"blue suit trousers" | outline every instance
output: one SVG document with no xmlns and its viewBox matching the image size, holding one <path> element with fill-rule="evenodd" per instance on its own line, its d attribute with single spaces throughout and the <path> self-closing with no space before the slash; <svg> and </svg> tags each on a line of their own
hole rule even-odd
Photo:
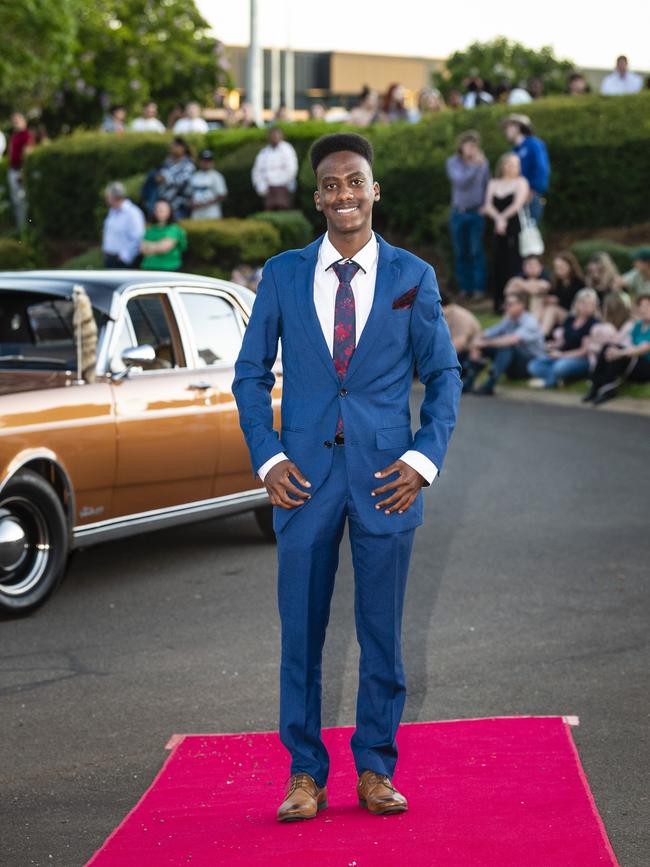
<svg viewBox="0 0 650 867">
<path fill-rule="evenodd" d="M 280 737 L 291 756 L 291 773 L 306 772 L 322 787 L 328 778 L 329 758 L 321 737 L 321 661 L 341 543 L 347 517 L 354 569 L 356 634 L 361 649 L 356 724 L 351 744 L 357 771 L 370 770 L 392 776 L 397 759 L 396 736 L 404 705 L 406 688 L 401 652 L 401 621 L 414 529 L 384 535 L 370 534 L 361 522 L 350 491 L 344 446 L 334 446 L 332 470 L 312 499 L 304 504 L 277 535 L 279 569 L 278 600 L 282 633 L 280 688 Z"/>
</svg>

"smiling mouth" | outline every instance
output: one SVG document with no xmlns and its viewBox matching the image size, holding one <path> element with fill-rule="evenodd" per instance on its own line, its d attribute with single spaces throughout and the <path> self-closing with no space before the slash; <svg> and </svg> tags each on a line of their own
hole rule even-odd
<svg viewBox="0 0 650 867">
<path fill-rule="evenodd" d="M 335 211 L 339 214 L 344 215 L 352 213 L 357 210 L 358 210 L 358 206 L 354 205 L 355 206 L 350 206 L 335 208 Z"/>
</svg>

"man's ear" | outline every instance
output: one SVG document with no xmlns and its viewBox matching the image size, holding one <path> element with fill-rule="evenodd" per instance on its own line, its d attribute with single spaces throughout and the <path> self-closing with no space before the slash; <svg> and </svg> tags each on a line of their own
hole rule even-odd
<svg viewBox="0 0 650 867">
<path fill-rule="evenodd" d="M 379 183 L 375 181 L 373 184 L 374 192 L 374 201 L 376 202 L 380 200 L 380 187 Z"/>
<path fill-rule="evenodd" d="M 314 200 L 315 206 L 317 211 L 322 211 L 322 208 L 320 200 L 320 194 L 318 190 L 314 191 Z"/>
</svg>

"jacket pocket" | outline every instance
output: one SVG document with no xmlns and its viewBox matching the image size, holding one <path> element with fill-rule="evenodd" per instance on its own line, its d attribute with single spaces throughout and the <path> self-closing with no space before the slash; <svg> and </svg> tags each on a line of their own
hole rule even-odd
<svg viewBox="0 0 650 867">
<path fill-rule="evenodd" d="M 401 426 L 381 429 L 376 431 L 376 445 L 378 449 L 407 448 L 411 446 L 413 441 L 410 425 L 403 425 Z"/>
</svg>

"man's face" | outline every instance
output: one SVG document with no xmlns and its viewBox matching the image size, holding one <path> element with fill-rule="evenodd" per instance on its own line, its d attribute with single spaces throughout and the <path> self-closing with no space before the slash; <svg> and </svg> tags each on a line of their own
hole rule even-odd
<svg viewBox="0 0 650 867">
<path fill-rule="evenodd" d="M 11 120 L 12 126 L 15 131 L 22 131 L 26 128 L 27 124 L 25 116 L 21 112 L 16 112 L 11 116 Z"/>
<path fill-rule="evenodd" d="M 150 102 L 145 105 L 143 113 L 145 118 L 155 118 L 157 114 L 157 107 L 156 103 Z"/>
<path fill-rule="evenodd" d="M 461 156 L 466 160 L 470 161 L 478 156 L 479 152 L 479 148 L 478 144 L 474 141 L 467 141 L 462 144 L 461 149 Z"/>
<path fill-rule="evenodd" d="M 520 134 L 520 129 L 519 124 L 515 123 L 507 123 L 504 128 L 504 134 L 507 140 L 512 143 L 516 141 Z"/>
<path fill-rule="evenodd" d="M 541 276 L 543 268 L 541 261 L 535 257 L 525 258 L 522 264 L 522 270 L 526 277 L 530 279 L 535 279 Z"/>
<path fill-rule="evenodd" d="M 349 151 L 341 151 L 329 155 L 321 161 L 317 169 L 317 190 L 314 195 L 316 208 L 325 215 L 328 225 L 340 233 L 352 233 L 371 226 L 373 204 L 381 198 L 379 184 L 373 180 L 371 167 L 365 158 L 359 154 Z"/>
<path fill-rule="evenodd" d="M 616 68 L 619 74 L 623 76 L 627 72 L 628 66 L 628 60 L 624 57 L 618 57 L 616 64 Z"/>
<path fill-rule="evenodd" d="M 638 259 L 633 261 L 633 267 L 646 279 L 650 279 L 650 261 L 643 259 Z"/>
<path fill-rule="evenodd" d="M 200 107 L 197 103 L 193 102 L 186 105 L 186 114 L 188 118 L 194 119 L 199 117 L 200 111 Z"/>
<path fill-rule="evenodd" d="M 276 147 L 281 142 L 283 138 L 283 132 L 279 129 L 272 129 L 269 133 L 268 139 L 271 146 Z"/>
<path fill-rule="evenodd" d="M 185 154 L 185 149 L 180 143 L 172 142 L 170 146 L 170 154 L 174 159 L 178 159 L 182 158 Z"/>
<path fill-rule="evenodd" d="M 638 304 L 638 309 L 640 318 L 645 322 L 650 322 L 650 299 L 646 297 L 642 297 Z"/>
<path fill-rule="evenodd" d="M 199 166 L 202 171 L 211 171 L 214 167 L 214 161 L 211 159 L 206 159 L 202 158 L 199 162 Z"/>
<path fill-rule="evenodd" d="M 508 317 L 516 321 L 521 316 L 525 309 L 524 306 L 518 298 L 514 297 L 508 297 L 505 301 L 504 306 L 505 312 Z"/>
</svg>

